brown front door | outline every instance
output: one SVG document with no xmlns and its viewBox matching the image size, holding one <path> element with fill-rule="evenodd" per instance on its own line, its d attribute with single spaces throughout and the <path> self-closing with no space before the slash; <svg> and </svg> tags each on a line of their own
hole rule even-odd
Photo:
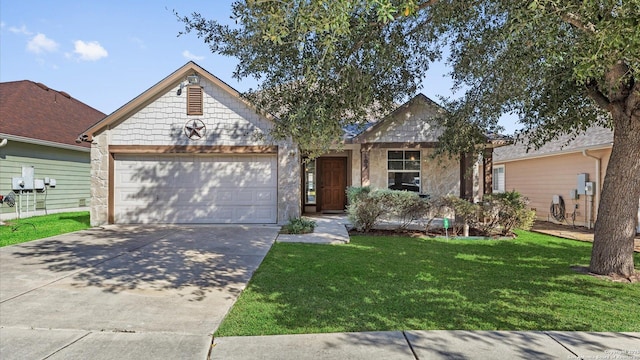
<svg viewBox="0 0 640 360">
<path fill-rule="evenodd" d="M 319 203 L 320 211 L 331 211 L 344 210 L 346 203 L 346 196 L 345 192 L 346 188 L 346 158 L 338 157 L 333 158 L 319 158 L 319 164 L 318 169 L 320 176 L 320 190 Z"/>
</svg>

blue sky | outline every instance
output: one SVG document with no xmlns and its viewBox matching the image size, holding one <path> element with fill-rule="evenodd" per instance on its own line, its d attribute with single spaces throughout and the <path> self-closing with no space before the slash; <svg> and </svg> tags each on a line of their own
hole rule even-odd
<svg viewBox="0 0 640 360">
<path fill-rule="evenodd" d="M 206 44 L 194 34 L 176 36 L 185 27 L 174 17 L 173 10 L 185 15 L 198 11 L 207 18 L 228 22 L 231 12 L 231 0 L 199 1 L 191 0 L 131 1 L 86 1 L 66 0 L 60 1 L 0 0 L 0 82 L 29 80 L 42 83 L 54 89 L 67 92 L 73 97 L 107 114 L 111 113 L 186 63 L 192 60 L 238 90 L 245 91 L 257 85 L 253 79 L 244 79 L 240 82 L 231 77 L 236 64 L 236 59 L 212 54 Z M 451 79 L 446 76 L 447 68 L 441 62 L 431 65 L 428 78 L 424 80 L 421 92 L 436 101 L 439 95 L 450 96 Z M 516 128 L 511 118 L 501 121 L 506 133 L 512 133 Z"/>
</svg>

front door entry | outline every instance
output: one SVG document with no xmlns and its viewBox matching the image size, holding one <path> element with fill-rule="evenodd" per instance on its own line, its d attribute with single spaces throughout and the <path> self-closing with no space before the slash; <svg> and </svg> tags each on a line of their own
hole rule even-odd
<svg viewBox="0 0 640 360">
<path fill-rule="evenodd" d="M 320 174 L 320 181 L 319 211 L 341 211 L 345 209 L 346 201 L 346 195 L 345 193 L 347 184 L 346 177 L 347 164 L 346 162 L 347 158 L 340 157 L 319 158 L 318 170 Z"/>
</svg>

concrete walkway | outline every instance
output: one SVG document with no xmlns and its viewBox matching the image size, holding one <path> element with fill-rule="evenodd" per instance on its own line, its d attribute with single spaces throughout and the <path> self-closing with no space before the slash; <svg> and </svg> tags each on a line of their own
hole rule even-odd
<svg viewBox="0 0 640 360">
<path fill-rule="evenodd" d="M 279 227 L 271 225 L 229 226 L 153 226 L 109 226 L 103 229 L 93 229 L 0 248 L 0 359 L 6 359 L 206 359 L 212 342 L 212 336 L 274 242 Z"/>
<path fill-rule="evenodd" d="M 310 216 L 306 217 L 316 222 L 316 227 L 313 233 L 307 234 L 279 234 L 276 240 L 278 242 L 299 242 L 306 243 L 329 244 L 344 244 L 349 243 L 350 239 L 346 226 L 349 222 L 345 215 L 339 214 L 334 215 Z"/>
</svg>

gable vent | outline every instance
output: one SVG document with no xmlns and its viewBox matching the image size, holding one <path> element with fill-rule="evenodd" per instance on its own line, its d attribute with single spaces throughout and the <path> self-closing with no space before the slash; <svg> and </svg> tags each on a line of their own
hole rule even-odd
<svg viewBox="0 0 640 360">
<path fill-rule="evenodd" d="M 202 88 L 199 86 L 189 86 L 187 89 L 187 115 L 203 115 L 203 97 Z"/>
</svg>

